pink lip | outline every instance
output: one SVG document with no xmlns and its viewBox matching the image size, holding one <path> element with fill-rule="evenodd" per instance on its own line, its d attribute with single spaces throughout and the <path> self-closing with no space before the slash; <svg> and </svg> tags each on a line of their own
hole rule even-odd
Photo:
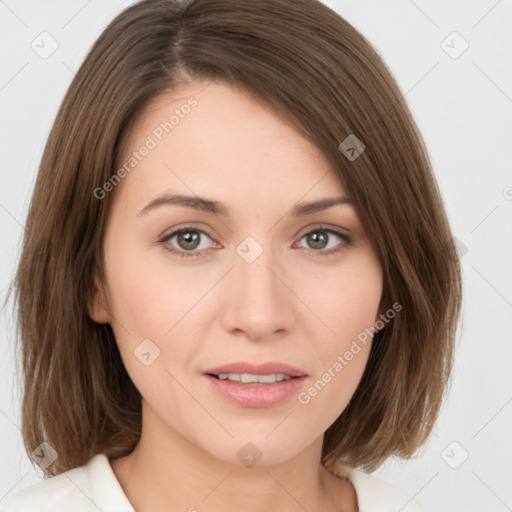
<svg viewBox="0 0 512 512">
<path fill-rule="evenodd" d="M 235 362 L 210 369 L 205 371 L 204 374 L 218 375 L 222 373 L 235 373 L 239 374 L 246 373 L 260 375 L 266 375 L 279 373 L 293 377 L 300 377 L 307 376 L 307 373 L 301 370 L 287 364 L 278 362 L 270 362 L 259 364 L 255 364 L 247 362 Z"/>
<path fill-rule="evenodd" d="M 251 383 L 243 384 L 226 380 L 221 380 L 210 375 L 203 375 L 212 389 L 234 404 L 244 407 L 259 408 L 268 407 L 275 405 L 298 392 L 307 376 L 300 377 L 295 377 L 289 380 L 269 384 L 255 383 Z"/>
<path fill-rule="evenodd" d="M 287 364 L 276 362 L 269 362 L 261 364 L 256 364 L 245 362 L 237 362 L 213 368 L 205 371 L 203 376 L 211 387 L 215 391 L 232 403 L 244 407 L 261 408 L 276 405 L 297 392 L 301 387 L 308 374 L 301 370 Z M 221 380 L 213 375 L 235 373 L 239 374 L 246 373 L 260 375 L 267 375 L 280 373 L 294 378 L 281 381 L 270 384 L 254 383 L 244 384 L 227 380 Z"/>
</svg>

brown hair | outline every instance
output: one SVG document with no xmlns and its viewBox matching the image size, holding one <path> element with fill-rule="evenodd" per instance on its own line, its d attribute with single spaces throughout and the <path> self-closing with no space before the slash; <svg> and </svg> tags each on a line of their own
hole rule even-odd
<svg viewBox="0 0 512 512">
<path fill-rule="evenodd" d="M 153 98 L 189 80 L 209 81 L 220 80 L 253 94 L 324 152 L 345 189 L 355 198 L 357 211 L 381 261 L 384 277 L 383 306 L 398 302 L 404 309 L 374 338 L 368 363 L 359 386 L 345 410 L 326 431 L 321 458 L 328 470 L 339 457 L 351 465 L 372 471 L 391 455 L 409 458 L 425 442 L 438 415 L 450 376 L 461 297 L 461 273 L 455 245 L 424 142 L 398 87 L 380 56 L 359 32 L 335 12 L 316 0 L 145 0 L 128 7 L 111 22 L 92 47 L 68 89 L 53 126 L 43 154 L 28 215 L 22 252 L 14 282 L 23 369 L 22 431 L 27 454 L 47 440 L 59 454 L 55 462 L 44 470 L 48 477 L 82 465 L 99 452 L 113 459 L 130 453 L 139 440 L 141 429 L 141 396 L 126 373 L 110 324 L 97 324 L 87 315 L 97 276 L 103 283 L 102 242 L 114 191 L 98 201 L 93 192 L 114 175 L 121 145 L 134 121 Z M 366 144 L 363 153 L 351 161 L 338 147 L 351 133 Z"/>
</svg>

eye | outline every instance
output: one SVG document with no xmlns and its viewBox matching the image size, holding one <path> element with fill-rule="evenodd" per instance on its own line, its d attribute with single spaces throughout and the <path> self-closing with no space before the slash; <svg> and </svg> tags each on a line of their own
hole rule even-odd
<svg viewBox="0 0 512 512">
<path fill-rule="evenodd" d="M 201 246 L 201 237 L 204 235 L 211 239 L 210 235 L 204 231 L 191 227 L 186 227 L 175 231 L 174 231 L 159 241 L 164 245 L 165 249 L 182 257 L 190 257 L 201 256 L 205 251 L 206 247 L 202 247 L 197 251 L 195 250 Z M 176 237 L 176 244 L 178 244 L 178 249 L 174 248 L 166 243 L 171 241 L 171 240 Z"/>
<path fill-rule="evenodd" d="M 304 247 L 318 256 L 329 256 L 342 251 L 348 247 L 352 242 L 351 237 L 345 233 L 323 226 L 315 226 L 314 229 L 301 236 L 300 240 L 305 239 L 307 244 L 311 247 Z M 343 241 L 342 243 L 331 247 L 325 250 L 329 245 L 329 240 L 333 235 Z"/>
<path fill-rule="evenodd" d="M 173 231 L 158 241 L 164 245 L 166 250 L 181 257 L 192 257 L 201 256 L 207 252 L 208 244 L 204 245 L 201 239 L 204 236 L 212 240 L 212 238 L 206 231 L 189 226 Z M 299 242 L 304 239 L 311 247 L 300 246 L 317 256 L 328 256 L 342 251 L 351 245 L 352 241 L 350 236 L 340 231 L 320 225 L 314 228 L 301 236 Z M 334 236 L 343 242 L 329 248 L 329 240 Z M 175 243 L 171 243 L 174 238 Z"/>
</svg>

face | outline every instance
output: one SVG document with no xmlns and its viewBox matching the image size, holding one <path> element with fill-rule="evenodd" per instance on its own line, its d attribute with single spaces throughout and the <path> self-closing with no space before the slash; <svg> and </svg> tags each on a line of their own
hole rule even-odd
<svg viewBox="0 0 512 512">
<path fill-rule="evenodd" d="M 126 138 L 119 166 L 133 158 L 131 169 L 109 193 L 115 194 L 104 241 L 105 293 L 99 292 L 89 314 L 97 322 L 110 322 L 125 366 L 143 398 L 144 428 L 184 439 L 210 455 L 227 462 L 242 464 L 240 449 L 250 442 L 260 452 L 263 465 L 288 460 L 318 440 L 345 408 L 356 389 L 368 359 L 372 339 L 354 349 L 354 339 L 378 320 L 383 281 L 381 266 L 351 202 L 343 202 L 324 209 L 297 211 L 300 206 L 324 199 L 349 196 L 319 150 L 252 97 L 221 83 L 201 84 L 195 82 L 180 87 L 152 102 Z M 231 382 L 241 374 L 287 374 L 282 382 L 266 383 Z M 179 194 L 208 200 L 200 210 L 190 201 L 182 203 L 168 199 Z M 242 366 L 223 370 L 234 375 L 226 380 L 206 374 L 233 362 Z M 289 379 L 292 366 L 299 376 Z M 271 362 L 278 366 L 255 367 Z"/>
</svg>

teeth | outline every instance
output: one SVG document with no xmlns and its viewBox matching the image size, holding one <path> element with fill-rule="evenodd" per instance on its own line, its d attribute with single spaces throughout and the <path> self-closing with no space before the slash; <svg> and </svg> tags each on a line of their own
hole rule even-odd
<svg viewBox="0 0 512 512">
<path fill-rule="evenodd" d="M 222 380 L 228 380 L 235 381 L 243 383 L 262 383 L 266 384 L 278 382 L 285 380 L 289 380 L 292 378 L 290 376 L 278 373 L 279 374 L 261 375 L 257 375 L 245 373 L 241 374 L 230 373 L 228 374 L 219 374 L 218 378 Z"/>
</svg>

